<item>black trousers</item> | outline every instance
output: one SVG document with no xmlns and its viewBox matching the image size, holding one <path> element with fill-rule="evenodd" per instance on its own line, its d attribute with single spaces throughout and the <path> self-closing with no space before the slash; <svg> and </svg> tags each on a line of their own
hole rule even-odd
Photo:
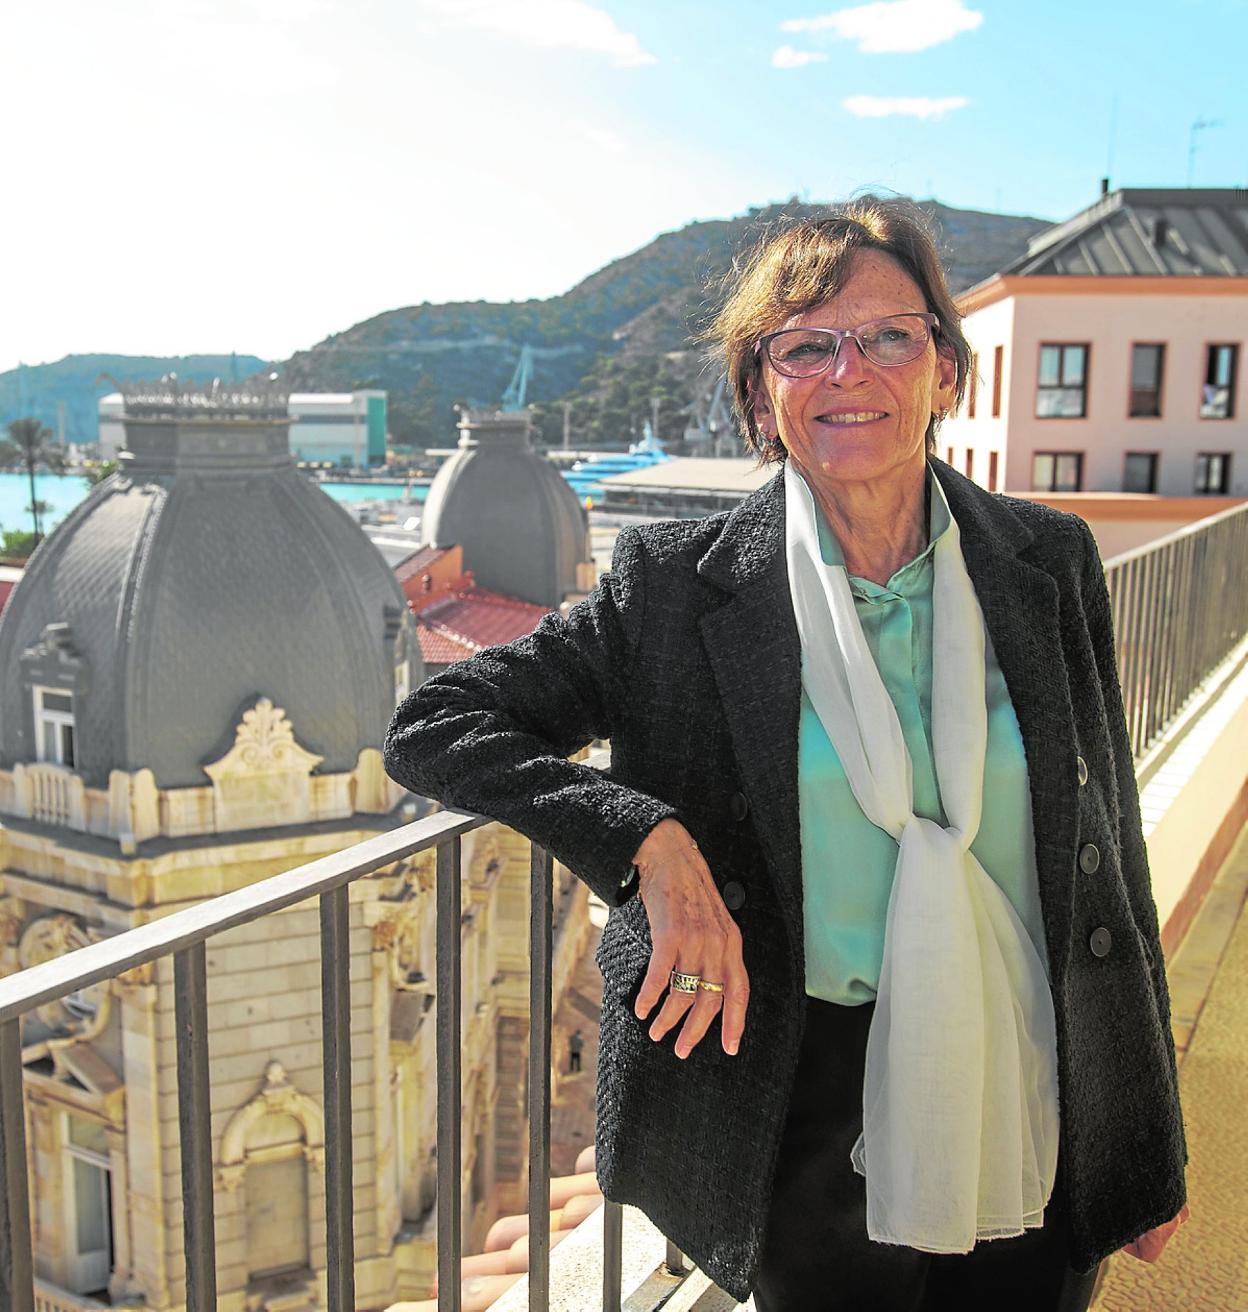
<svg viewBox="0 0 1248 1312">
<path fill-rule="evenodd" d="M 1086 1312 L 1097 1273 L 1077 1274 L 1068 1265 L 1068 1222 L 1056 1194 L 1046 1208 L 1044 1225 L 1019 1237 L 981 1242 L 968 1254 L 929 1254 L 901 1246 L 875 1243 L 867 1238 L 865 1182 L 850 1165 L 850 1152 L 862 1128 L 862 1092 L 866 1042 L 874 1004 L 848 1008 L 808 998 L 807 1025 L 793 1098 L 783 1137 L 755 1298 L 758 1312 L 963 1312 L 999 1308 L 1014 1312 Z"/>
</svg>

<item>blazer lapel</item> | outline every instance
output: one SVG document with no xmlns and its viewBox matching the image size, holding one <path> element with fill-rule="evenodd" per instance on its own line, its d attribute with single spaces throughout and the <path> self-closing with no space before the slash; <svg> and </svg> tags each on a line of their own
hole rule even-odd
<svg viewBox="0 0 1248 1312">
<path fill-rule="evenodd" d="M 1059 589 L 1052 575 L 1022 557 L 1033 537 L 1006 505 L 941 462 L 933 459 L 930 466 L 941 484 L 961 533 L 963 554 L 1020 727 L 1028 769 L 1036 863 L 1052 980 L 1062 977 L 1069 952 L 1078 814 L 1073 713 L 1061 639 Z"/>
<path fill-rule="evenodd" d="M 719 537 L 697 566 L 700 575 L 728 593 L 725 603 L 701 618 L 702 639 L 716 679 L 738 769 L 789 930 L 796 961 L 803 961 L 802 887 L 797 754 L 801 691 L 801 651 L 790 599 L 784 549 L 784 482 L 778 476 L 730 513 Z M 1003 502 L 933 458 L 930 463 L 959 525 L 965 561 L 1018 719 L 1028 767 L 1038 880 L 1052 980 L 1064 973 L 1069 947 L 1078 814 L 1073 715 L 1060 636 L 1059 589 L 1052 575 L 1024 558 L 1033 536 Z"/>
<path fill-rule="evenodd" d="M 723 604 L 700 620 L 703 643 L 717 683 L 739 773 L 789 932 L 796 962 L 801 963 L 803 935 L 797 752 L 801 689 L 800 646 L 789 594 L 784 548 L 784 482 L 778 476 L 730 513 L 718 538 L 697 566 L 700 575 L 729 594 Z"/>
</svg>

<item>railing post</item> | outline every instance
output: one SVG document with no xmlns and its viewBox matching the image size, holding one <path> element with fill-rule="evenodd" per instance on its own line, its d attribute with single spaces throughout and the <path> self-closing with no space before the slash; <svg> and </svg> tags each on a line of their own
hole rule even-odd
<svg viewBox="0 0 1248 1312">
<path fill-rule="evenodd" d="M 620 1203 L 606 1201 L 604 1207 L 603 1294 L 602 1303 L 603 1312 L 621 1312 L 622 1291 L 621 1286 L 623 1213 Z"/>
<path fill-rule="evenodd" d="M 23 1096 L 23 1066 L 21 1058 L 20 1018 L 0 1022 L 0 1307 L 15 1312 L 34 1312 L 33 1274 Z"/>
<path fill-rule="evenodd" d="M 530 1312 L 547 1312 L 549 1301 L 551 1037 L 552 1015 L 552 880 L 553 864 L 551 855 L 534 843 L 531 848 L 529 1085 L 529 1270 L 528 1283 Z"/>
<path fill-rule="evenodd" d="M 460 1312 L 462 1228 L 460 1210 L 461 1134 L 461 839 L 457 837 L 438 845 L 436 863 L 436 960 L 437 994 L 436 1031 L 437 1117 L 437 1255 L 439 1312 Z"/>
<path fill-rule="evenodd" d="M 187 1312 L 216 1312 L 215 1233 L 211 1137 L 206 968 L 206 948 L 202 940 L 174 954 L 176 1053 L 180 1141 Z"/>
<path fill-rule="evenodd" d="M 323 1046 L 327 1228 L 327 1288 L 329 1312 L 355 1312 L 353 1218 L 353 1170 L 351 1102 L 350 969 L 349 938 L 349 886 L 344 885 L 320 897 Z"/>
</svg>

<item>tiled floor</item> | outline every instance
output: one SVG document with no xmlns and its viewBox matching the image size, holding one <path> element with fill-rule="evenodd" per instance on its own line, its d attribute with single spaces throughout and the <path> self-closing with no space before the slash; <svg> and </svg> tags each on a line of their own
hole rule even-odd
<svg viewBox="0 0 1248 1312">
<path fill-rule="evenodd" d="M 1248 1307 L 1248 915 L 1245 910 L 1248 887 L 1248 833 L 1246 829 L 1215 883 L 1169 969 L 1176 1044 L 1189 1153 L 1188 1184 L 1191 1220 L 1176 1233 L 1159 1263 L 1151 1266 L 1118 1253 L 1110 1259 L 1092 1312 L 1241 1312 Z"/>
</svg>

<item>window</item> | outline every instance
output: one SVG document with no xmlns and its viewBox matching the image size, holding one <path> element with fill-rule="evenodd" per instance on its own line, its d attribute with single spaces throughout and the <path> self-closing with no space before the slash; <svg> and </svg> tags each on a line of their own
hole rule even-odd
<svg viewBox="0 0 1248 1312">
<path fill-rule="evenodd" d="M 1132 349 L 1129 409 L 1129 417 L 1161 417 L 1161 390 L 1165 348 L 1163 344 L 1135 344 Z"/>
<path fill-rule="evenodd" d="M 991 417 L 1000 417 L 1001 413 L 1003 378 L 1003 346 L 999 345 L 994 348 L 994 356 Z"/>
<path fill-rule="evenodd" d="M 1036 417 L 1086 417 L 1086 385 L 1088 348 L 1087 344 L 1043 344 L 1040 349 L 1036 412 Z"/>
<path fill-rule="evenodd" d="M 1230 453 L 1199 453 L 1196 460 L 1195 493 L 1200 494 L 1226 495 L 1229 489 Z"/>
<path fill-rule="evenodd" d="M 266 1156 L 249 1159 L 245 1178 L 247 1261 L 250 1282 L 286 1272 L 305 1270 L 309 1264 L 307 1163 L 302 1155 Z"/>
<path fill-rule="evenodd" d="M 1206 371 L 1200 406 L 1200 418 L 1227 419 L 1234 417 L 1234 394 L 1237 374 L 1238 346 L 1234 344 L 1213 344 L 1207 348 Z"/>
<path fill-rule="evenodd" d="M 974 459 L 974 454 L 972 449 L 968 447 L 965 453 L 964 464 L 964 474 L 969 480 L 972 476 Z"/>
<path fill-rule="evenodd" d="M 1035 452 L 1033 456 L 1032 490 L 1046 492 L 1076 492 L 1082 489 L 1082 453 L 1067 453 Z"/>
<path fill-rule="evenodd" d="M 967 399 L 968 403 L 968 418 L 973 419 L 976 415 L 978 372 L 978 356 L 977 352 L 972 352 L 970 358 Z"/>
<path fill-rule="evenodd" d="M 76 764 L 73 701 L 73 692 L 37 686 L 33 689 L 36 744 L 36 757 L 38 761 L 61 765 L 72 770 Z"/>
<path fill-rule="evenodd" d="M 945 463 L 952 466 L 954 462 L 954 446 L 947 446 L 945 452 Z"/>
<path fill-rule="evenodd" d="M 111 1216 L 111 1175 L 107 1133 L 103 1125 L 68 1113 L 65 1117 L 65 1146 L 68 1259 L 67 1278 L 71 1290 L 76 1293 L 92 1293 L 107 1288 L 113 1260 Z"/>
<path fill-rule="evenodd" d="M 1123 488 L 1124 492 L 1152 494 L 1156 492 L 1157 470 L 1158 457 L 1156 453 L 1127 452 L 1125 458 Z"/>
<path fill-rule="evenodd" d="M 998 452 L 992 450 L 989 454 L 989 463 L 988 490 L 993 492 L 997 491 L 998 477 Z"/>
</svg>

